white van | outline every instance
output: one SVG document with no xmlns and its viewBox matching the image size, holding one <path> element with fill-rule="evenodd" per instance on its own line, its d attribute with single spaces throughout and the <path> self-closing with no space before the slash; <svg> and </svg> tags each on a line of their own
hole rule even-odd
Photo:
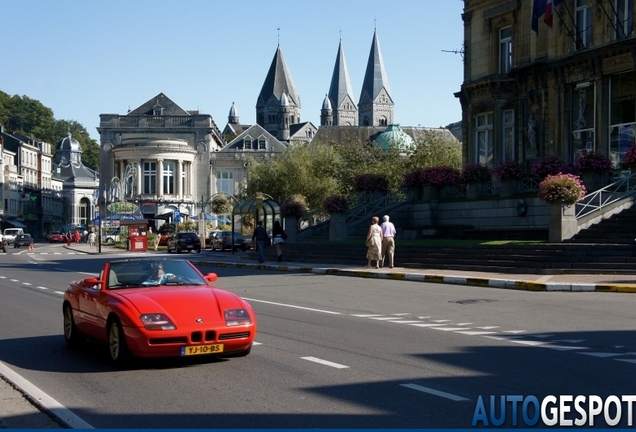
<svg viewBox="0 0 636 432">
<path fill-rule="evenodd" d="M 6 228 L 3 233 L 4 237 L 4 241 L 8 243 L 13 243 L 15 239 L 16 236 L 20 234 L 24 234 L 24 232 L 22 228 Z"/>
</svg>

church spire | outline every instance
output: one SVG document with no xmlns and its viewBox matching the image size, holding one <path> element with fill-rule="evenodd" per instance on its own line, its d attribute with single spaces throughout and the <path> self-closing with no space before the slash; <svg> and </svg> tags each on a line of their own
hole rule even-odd
<svg viewBox="0 0 636 432">
<path fill-rule="evenodd" d="M 300 99 L 290 73 L 283 56 L 280 46 L 277 46 L 276 52 L 271 64 L 260 93 L 259 93 L 256 106 L 257 123 L 275 136 L 278 136 L 281 101 L 284 95 L 287 100 L 288 106 L 288 113 L 291 124 L 298 123 L 300 119 L 301 104 Z"/>
<path fill-rule="evenodd" d="M 354 126 L 358 124 L 358 110 L 353 98 L 353 93 L 343 48 L 342 40 L 340 40 L 331 82 L 328 95 L 333 111 L 333 124 L 343 126 Z"/>
<path fill-rule="evenodd" d="M 377 31 L 374 31 L 373 39 L 366 70 L 361 93 L 358 105 L 359 111 L 359 124 L 362 126 L 385 126 L 393 122 L 393 111 L 394 105 L 386 73 L 377 35 Z"/>
</svg>

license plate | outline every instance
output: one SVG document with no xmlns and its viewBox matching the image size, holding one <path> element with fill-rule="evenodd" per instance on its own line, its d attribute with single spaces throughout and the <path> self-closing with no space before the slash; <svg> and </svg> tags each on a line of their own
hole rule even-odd
<svg viewBox="0 0 636 432">
<path fill-rule="evenodd" d="M 181 348 L 181 356 L 200 355 L 209 354 L 222 353 L 224 348 L 224 344 L 213 344 L 209 345 L 186 346 Z"/>
<path fill-rule="evenodd" d="M 189 249 L 192 249 L 194 247 L 191 245 L 187 245 L 188 250 Z"/>
</svg>

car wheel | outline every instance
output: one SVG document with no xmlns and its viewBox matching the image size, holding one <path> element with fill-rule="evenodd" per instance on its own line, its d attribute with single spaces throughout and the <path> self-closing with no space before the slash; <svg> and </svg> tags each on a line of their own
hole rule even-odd
<svg viewBox="0 0 636 432">
<path fill-rule="evenodd" d="M 242 246 L 241 249 L 244 253 L 245 252 L 247 248 L 245 247 L 247 246 Z"/>
<path fill-rule="evenodd" d="M 197 251 L 197 253 L 201 253 L 201 248 L 198 248 Z"/>
<path fill-rule="evenodd" d="M 175 248 L 175 253 L 180 254 L 182 252 L 180 248 L 177 246 Z"/>
<path fill-rule="evenodd" d="M 74 322 L 73 314 L 72 309 L 70 305 L 66 304 L 63 308 L 63 313 L 64 323 L 63 321 L 64 336 L 66 341 L 69 346 L 76 346 L 81 344 L 84 340 L 82 336 L 80 335 Z"/>
<path fill-rule="evenodd" d="M 114 318 L 110 320 L 108 327 L 108 348 L 111 361 L 118 366 L 123 366 L 130 360 L 130 353 L 127 346 L 122 326 L 118 318 Z"/>
</svg>

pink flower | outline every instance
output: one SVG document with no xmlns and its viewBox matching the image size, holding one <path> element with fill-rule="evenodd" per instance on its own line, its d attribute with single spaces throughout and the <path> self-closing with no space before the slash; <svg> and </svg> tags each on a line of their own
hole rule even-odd
<svg viewBox="0 0 636 432">
<path fill-rule="evenodd" d="M 567 205 L 571 205 L 581 200 L 587 192 L 585 187 L 581 182 L 579 177 L 575 175 L 559 173 L 555 175 L 549 175 L 540 183 L 539 188 L 538 196 L 543 200 L 550 203 L 561 203 Z"/>
<path fill-rule="evenodd" d="M 357 175 L 354 179 L 354 189 L 359 192 L 368 191 L 372 192 L 373 191 L 388 192 L 388 180 L 386 176 L 382 174 L 363 174 L 361 175 Z"/>
<path fill-rule="evenodd" d="M 300 218 L 304 217 L 307 212 L 306 207 L 302 203 L 295 201 L 287 201 L 280 205 L 280 210 L 281 216 L 285 217 L 289 217 L 294 216 Z"/>
<path fill-rule="evenodd" d="M 322 206 L 325 211 L 329 213 L 345 212 L 350 209 L 350 205 L 349 198 L 345 195 L 332 195 L 325 198 L 322 203 Z"/>
<path fill-rule="evenodd" d="M 594 171 L 604 173 L 606 173 L 614 169 L 614 165 L 610 158 L 599 152 L 589 151 L 591 152 L 583 151 L 580 157 L 576 160 L 575 165 L 578 170 L 582 172 L 585 171 Z"/>
</svg>

